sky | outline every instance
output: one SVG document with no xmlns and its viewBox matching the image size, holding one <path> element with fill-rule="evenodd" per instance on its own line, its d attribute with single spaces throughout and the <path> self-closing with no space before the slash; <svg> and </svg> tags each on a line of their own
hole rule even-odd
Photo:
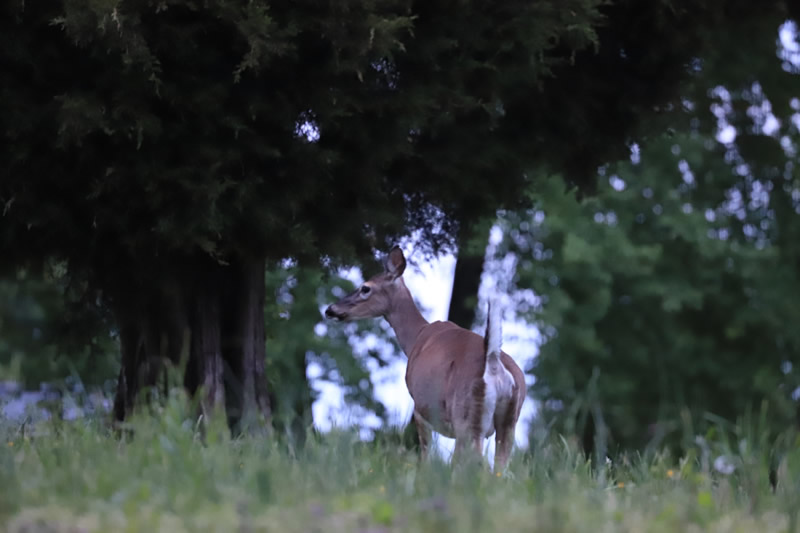
<svg viewBox="0 0 800 533">
<path fill-rule="evenodd" d="M 403 276 L 405 283 L 421 307 L 421 311 L 428 321 L 446 320 L 448 311 L 456 258 L 451 254 L 443 255 L 433 259 L 427 259 L 414 251 L 410 241 L 401 245 L 407 258 L 408 266 Z M 354 425 L 376 427 L 381 423 L 376 416 L 366 416 L 357 409 L 345 404 L 342 390 L 332 383 L 315 379 L 320 373 L 313 363 L 308 366 L 308 376 L 319 395 L 312 408 L 315 426 L 324 432 L 334 427 L 346 427 Z M 405 385 L 406 359 L 404 355 L 385 368 L 372 368 L 371 376 L 376 396 L 387 408 L 390 424 L 401 426 L 409 421 L 413 410 L 413 403 Z M 517 318 L 508 304 L 508 298 L 501 295 L 501 302 L 505 301 L 503 332 L 503 350 L 514 358 L 523 370 L 527 368 L 537 351 L 538 330 Z M 522 447 L 528 446 L 528 424 L 534 413 L 534 403 L 529 397 L 525 403 L 516 430 L 516 445 Z M 498 285 L 505 285 L 491 276 L 484 274 L 479 291 L 479 308 L 485 312 L 487 296 Z M 436 435 L 434 439 L 441 454 L 446 457 L 452 452 L 454 440 Z M 495 227 L 490 234 L 489 251 L 498 244 L 502 236 L 500 229 Z M 363 281 L 359 269 L 351 269 L 343 274 L 357 283 Z M 493 438 L 486 441 L 486 450 L 491 458 L 494 452 Z M 513 264 L 501 271 L 513 276 Z M 474 330 L 483 336 L 484 324 L 480 324 Z M 366 438 L 370 432 L 366 428 L 362 433 Z"/>
</svg>

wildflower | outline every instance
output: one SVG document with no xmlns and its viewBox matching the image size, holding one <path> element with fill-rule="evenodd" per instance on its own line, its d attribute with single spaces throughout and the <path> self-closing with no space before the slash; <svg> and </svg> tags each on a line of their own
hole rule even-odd
<svg viewBox="0 0 800 533">
<path fill-rule="evenodd" d="M 674 471 L 672 469 L 668 469 L 670 470 L 667 470 L 666 474 L 668 478 L 673 478 L 674 474 Z"/>
<path fill-rule="evenodd" d="M 735 466 L 732 460 L 724 455 L 720 455 L 715 459 L 714 464 L 714 469 L 721 473 L 721 474 L 728 475 L 732 474 L 735 470 Z"/>
<path fill-rule="evenodd" d="M 502 475 L 502 473 L 501 472 L 497 472 L 496 475 L 496 477 L 500 478 Z"/>
<path fill-rule="evenodd" d="M 8 445 L 9 447 L 13 447 L 14 446 L 14 442 L 12 441 L 8 441 Z"/>
<path fill-rule="evenodd" d="M 385 492 L 385 488 L 382 484 L 379 488 L 379 492 L 382 494 L 386 493 Z"/>
<path fill-rule="evenodd" d="M 621 489 L 625 487 L 625 483 L 623 482 L 618 482 L 616 487 Z"/>
</svg>

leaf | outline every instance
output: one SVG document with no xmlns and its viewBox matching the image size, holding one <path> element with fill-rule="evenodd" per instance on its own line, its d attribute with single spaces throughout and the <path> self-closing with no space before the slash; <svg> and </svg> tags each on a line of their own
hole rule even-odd
<svg viewBox="0 0 800 533">
<path fill-rule="evenodd" d="M 713 499 L 712 494 L 708 491 L 700 491 L 697 496 L 697 504 L 702 508 L 713 508 Z"/>
<path fill-rule="evenodd" d="M 393 505 L 386 500 L 382 500 L 372 507 L 372 515 L 373 519 L 376 523 L 388 526 L 392 524 L 394 518 L 395 512 Z"/>
</svg>

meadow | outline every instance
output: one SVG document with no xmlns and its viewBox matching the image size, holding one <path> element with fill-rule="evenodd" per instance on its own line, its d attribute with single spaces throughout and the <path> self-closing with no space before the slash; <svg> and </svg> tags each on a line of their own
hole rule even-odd
<svg viewBox="0 0 800 533">
<path fill-rule="evenodd" d="M 422 463 L 388 431 L 371 442 L 361 442 L 353 431 L 337 431 L 311 436 L 300 450 L 276 435 L 232 438 L 222 418 L 197 421 L 179 394 L 153 412 L 133 418 L 123 429 L 112 429 L 106 419 L 91 418 L 74 421 L 49 421 L 31 425 L 2 422 L 0 457 L 0 523 L 5 531 L 16 533 L 49 532 L 139 531 L 340 532 L 437 532 L 497 531 L 638 532 L 645 531 L 800 532 L 800 448 L 794 440 L 778 460 L 778 488 L 773 494 L 768 479 L 769 452 L 756 438 L 700 440 L 696 449 L 681 459 L 665 453 L 619 455 L 593 466 L 568 439 L 554 435 L 533 444 L 529 450 L 517 450 L 506 473 L 496 475 L 483 463 L 450 464 L 434 457 Z"/>
</svg>

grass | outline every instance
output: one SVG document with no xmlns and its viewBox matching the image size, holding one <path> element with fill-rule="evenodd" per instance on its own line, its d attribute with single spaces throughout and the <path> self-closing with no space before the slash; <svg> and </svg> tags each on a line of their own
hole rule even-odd
<svg viewBox="0 0 800 533">
<path fill-rule="evenodd" d="M 506 475 L 498 476 L 478 464 L 452 466 L 436 459 L 420 464 L 414 454 L 387 439 L 362 444 L 352 432 L 335 432 L 310 438 L 303 450 L 293 450 L 278 438 L 230 438 L 220 419 L 204 424 L 191 421 L 185 403 L 176 395 L 156 414 L 131 420 L 132 438 L 120 438 L 101 420 L 40 423 L 34 430 L 10 425 L 0 426 L 0 524 L 13 533 L 114 531 L 368 532 L 571 531 L 642 531 L 797 532 L 800 503 L 800 448 L 795 444 L 781 461 L 779 489 L 773 494 L 767 480 L 766 454 L 742 447 L 734 454 L 724 444 L 711 455 L 726 453 L 735 470 L 727 476 L 716 471 L 707 457 L 672 459 L 663 453 L 645 457 L 619 457 L 595 470 L 564 438 L 536 445 L 532 452 L 516 452 Z"/>
</svg>

